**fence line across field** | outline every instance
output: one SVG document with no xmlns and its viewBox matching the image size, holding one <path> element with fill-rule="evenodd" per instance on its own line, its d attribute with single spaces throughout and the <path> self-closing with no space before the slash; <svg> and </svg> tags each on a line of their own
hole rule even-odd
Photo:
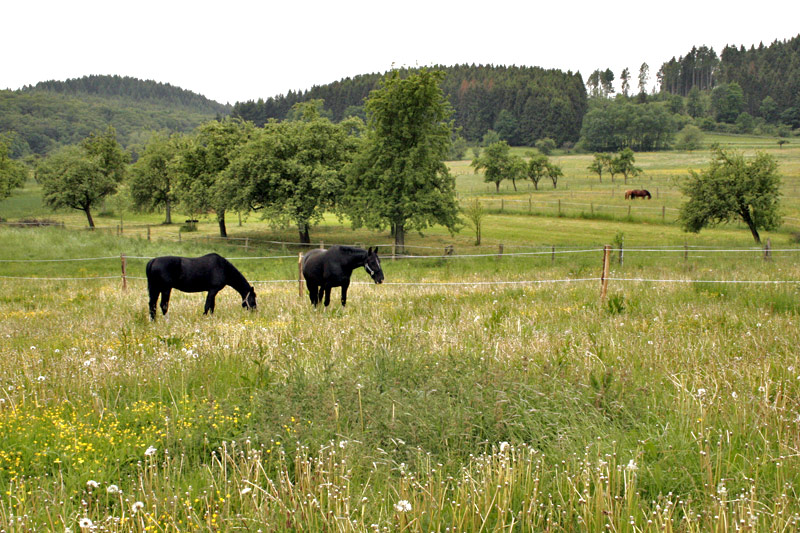
<svg viewBox="0 0 800 533">
<path fill-rule="evenodd" d="M 604 248 L 573 249 L 560 249 L 556 247 L 547 247 L 548 249 L 540 251 L 524 252 L 499 252 L 480 254 L 459 254 L 415 255 L 400 254 L 393 257 L 397 259 L 447 259 L 470 258 L 489 258 L 498 256 L 519 257 L 543 255 L 597 253 Z M 611 247 L 614 251 L 624 250 L 625 253 L 634 252 L 661 253 L 684 253 L 688 250 L 693 253 L 765 253 L 765 248 L 756 247 L 742 248 L 715 248 L 687 246 L 672 246 L 660 248 L 635 248 Z M 150 260 L 156 256 L 137 256 L 122 254 L 122 255 L 80 258 L 32 259 L 0 259 L 0 263 L 36 263 L 59 262 L 77 262 L 111 260 L 119 260 L 123 256 L 127 259 Z M 231 261 L 296 259 L 297 255 L 283 255 L 281 256 L 250 256 L 226 257 Z M 800 248 L 769 248 L 770 252 L 782 252 L 791 253 L 800 252 Z M 433 249 L 442 249 L 440 248 L 429 247 Z"/>
<path fill-rule="evenodd" d="M 601 277 L 581 278 L 546 279 L 530 280 L 500 280 L 457 282 L 440 282 L 436 281 L 416 282 L 385 282 L 381 285 L 394 286 L 471 286 L 535 284 L 558 283 L 591 282 L 602 281 Z M 800 284 L 800 280 L 724 280 L 690 279 L 633 278 L 623 278 L 607 277 L 606 281 L 625 282 L 678 283 L 741 284 Z M 114 276 L 76 277 L 34 277 L 12 276 L 0 276 L 1 279 L 44 281 L 89 281 L 98 280 L 121 279 L 120 275 Z M 251 284 L 264 284 L 297 283 L 299 280 L 285 279 L 279 280 L 253 280 Z M 368 281 L 353 281 L 350 285 L 374 285 Z M 135 280 L 146 281 L 147 277 L 131 276 L 125 276 L 129 280 Z"/>
</svg>

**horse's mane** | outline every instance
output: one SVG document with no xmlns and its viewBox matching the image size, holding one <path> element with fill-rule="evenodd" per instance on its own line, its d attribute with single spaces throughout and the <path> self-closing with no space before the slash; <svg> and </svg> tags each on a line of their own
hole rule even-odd
<svg viewBox="0 0 800 533">
<path fill-rule="evenodd" d="M 361 248 L 353 246 L 343 245 L 338 245 L 338 249 L 343 253 L 350 255 L 361 254 L 367 252 Z"/>
</svg>

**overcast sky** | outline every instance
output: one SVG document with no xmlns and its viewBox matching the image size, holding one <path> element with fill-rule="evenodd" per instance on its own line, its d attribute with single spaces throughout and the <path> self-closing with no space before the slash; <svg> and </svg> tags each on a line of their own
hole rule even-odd
<svg viewBox="0 0 800 533">
<path fill-rule="evenodd" d="M 199 93 L 222 103 L 253 100 L 306 89 L 356 75 L 390 70 L 394 66 L 416 66 L 468 64 L 522 65 L 580 71 L 585 80 L 593 70 L 611 68 L 618 80 L 622 68 L 629 67 L 635 78 L 643 61 L 650 66 L 651 85 L 663 61 L 685 54 L 695 45 L 709 45 L 719 53 L 726 44 L 749 45 L 787 39 L 800 33 L 800 0 L 751 2 L 688 0 L 654 1 L 565 1 L 495 0 L 446 2 L 413 0 L 391 2 L 353 0 L 301 1 L 153 1 L 23 0 L 3 3 L 0 36 L 0 88 L 16 89 L 45 80 L 62 80 L 96 74 L 116 74 L 167 83 Z"/>
</svg>

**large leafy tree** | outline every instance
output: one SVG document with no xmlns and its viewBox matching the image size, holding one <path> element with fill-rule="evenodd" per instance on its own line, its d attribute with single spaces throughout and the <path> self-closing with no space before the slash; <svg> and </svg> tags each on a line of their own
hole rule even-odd
<svg viewBox="0 0 800 533">
<path fill-rule="evenodd" d="M 177 201 L 177 196 L 175 184 L 178 178 L 179 167 L 177 159 L 183 139 L 178 135 L 169 137 L 161 133 L 154 133 L 151 137 L 142 154 L 137 161 L 131 168 L 132 172 L 129 187 L 134 206 L 138 209 L 151 210 L 165 208 L 165 224 L 172 224 L 171 214 L 172 209 Z"/>
<path fill-rule="evenodd" d="M 238 120 L 229 119 L 222 121 L 211 121 L 200 126 L 196 132 L 181 149 L 178 164 L 177 195 L 182 205 L 192 214 L 215 212 L 221 237 L 227 237 L 225 218 L 226 210 L 233 207 L 233 200 L 237 191 L 231 190 L 227 180 L 220 179 L 239 149 L 252 135 L 255 128 L 251 123 Z"/>
<path fill-rule="evenodd" d="M 27 173 L 25 165 L 10 157 L 10 139 L 6 136 L 0 136 L 0 201 L 11 195 L 12 190 L 23 186 Z"/>
<path fill-rule="evenodd" d="M 104 199 L 115 192 L 125 176 L 129 155 L 117 142 L 115 129 L 109 126 L 104 133 L 91 135 L 78 146 L 66 147 L 44 160 L 37 166 L 36 177 L 42 185 L 44 203 L 54 209 L 65 207 L 83 211 L 91 228 L 95 228 L 91 209 Z"/>
<path fill-rule="evenodd" d="M 346 192 L 347 206 L 346 211 L 355 227 L 364 226 L 380 229 L 389 226 L 393 229 L 396 245 L 403 250 L 406 232 L 412 230 L 420 231 L 434 224 L 440 224 L 455 232 L 459 225 L 459 210 L 455 194 L 455 181 L 444 163 L 450 147 L 452 131 L 451 109 L 439 85 L 444 76 L 441 72 L 422 69 L 403 78 L 395 71 L 387 75 L 380 87 L 371 93 L 366 105 L 369 118 L 364 147 L 348 167 Z"/>
<path fill-rule="evenodd" d="M 350 133 L 364 125 L 359 118 L 350 118 L 339 124 L 335 124 L 320 115 L 313 103 L 302 103 L 295 106 L 297 120 L 281 123 L 269 122 L 243 146 L 225 173 L 228 190 L 239 191 L 232 203 L 239 208 L 263 210 L 263 217 L 279 223 L 291 223 L 297 226 L 301 243 L 310 243 L 310 228 L 322 219 L 324 212 L 335 209 L 345 190 L 343 169 L 352 159 L 358 147 L 359 137 Z"/>
<path fill-rule="evenodd" d="M 699 173 L 692 171 L 690 177 L 682 186 L 683 193 L 688 197 L 688 201 L 681 206 L 679 218 L 685 231 L 698 232 L 705 227 L 740 219 L 748 226 L 756 243 L 760 243 L 759 229 L 770 230 L 777 228 L 782 223 L 779 213 L 780 181 L 776 160 L 768 154 L 760 153 L 753 159 L 748 160 L 739 152 L 729 151 L 716 147 L 709 167 Z"/>
</svg>

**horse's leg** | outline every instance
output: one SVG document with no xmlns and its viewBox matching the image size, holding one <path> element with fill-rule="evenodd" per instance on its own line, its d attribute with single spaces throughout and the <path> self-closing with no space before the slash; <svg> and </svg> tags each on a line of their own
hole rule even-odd
<svg viewBox="0 0 800 533">
<path fill-rule="evenodd" d="M 313 306 L 317 307 L 316 306 L 318 302 L 318 289 L 316 285 L 312 285 L 311 283 L 307 281 L 307 289 L 310 300 Z"/>
<path fill-rule="evenodd" d="M 148 283 L 149 301 L 149 310 L 151 321 L 154 321 L 156 317 L 156 308 L 158 299 L 160 292 L 158 288 L 154 284 Z"/>
<path fill-rule="evenodd" d="M 215 307 L 215 300 L 216 294 L 220 291 L 212 289 L 208 291 L 204 308 L 204 315 L 209 313 L 213 314 Z"/>
<path fill-rule="evenodd" d="M 172 288 L 168 287 L 161 290 L 161 303 L 160 305 L 163 315 L 167 314 L 170 296 Z"/>
<path fill-rule="evenodd" d="M 328 307 L 330 302 L 331 288 L 330 286 L 324 288 L 324 307 Z"/>
<path fill-rule="evenodd" d="M 343 307 L 346 305 L 347 292 L 349 285 L 349 281 L 347 281 L 342 284 L 341 302 Z"/>
</svg>

